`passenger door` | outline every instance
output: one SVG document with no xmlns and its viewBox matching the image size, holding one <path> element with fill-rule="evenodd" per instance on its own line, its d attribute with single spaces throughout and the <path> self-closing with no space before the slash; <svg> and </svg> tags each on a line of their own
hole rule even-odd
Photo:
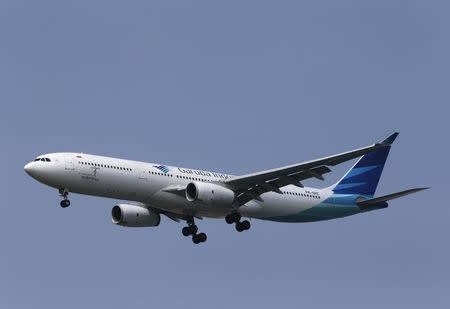
<svg viewBox="0 0 450 309">
<path fill-rule="evenodd" d="M 148 181 L 148 171 L 144 168 L 146 167 L 138 167 L 138 179 L 144 181 Z"/>
<path fill-rule="evenodd" d="M 74 168 L 73 155 L 66 155 L 64 156 L 65 160 L 65 169 L 68 170 L 74 170 Z"/>
</svg>

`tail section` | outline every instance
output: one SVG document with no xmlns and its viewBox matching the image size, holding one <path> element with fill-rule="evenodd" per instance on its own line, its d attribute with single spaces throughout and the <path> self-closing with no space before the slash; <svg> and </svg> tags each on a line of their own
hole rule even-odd
<svg viewBox="0 0 450 309">
<path fill-rule="evenodd" d="M 358 161 L 332 189 L 335 194 L 358 194 L 372 197 L 375 193 L 380 178 L 387 158 L 390 150 L 390 146 L 394 141 L 398 135 L 397 131 L 380 143 L 388 145 L 387 146 L 362 156 Z"/>
</svg>

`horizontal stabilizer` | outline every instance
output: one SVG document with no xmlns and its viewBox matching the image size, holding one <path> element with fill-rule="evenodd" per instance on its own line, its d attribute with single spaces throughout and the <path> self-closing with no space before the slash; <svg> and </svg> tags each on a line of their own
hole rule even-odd
<svg viewBox="0 0 450 309">
<path fill-rule="evenodd" d="M 381 203 L 407 195 L 427 189 L 430 189 L 427 187 L 423 187 L 425 188 L 415 188 L 402 191 L 379 197 L 367 200 L 362 201 L 357 203 L 358 206 L 362 207 L 366 207 L 379 204 Z"/>
</svg>

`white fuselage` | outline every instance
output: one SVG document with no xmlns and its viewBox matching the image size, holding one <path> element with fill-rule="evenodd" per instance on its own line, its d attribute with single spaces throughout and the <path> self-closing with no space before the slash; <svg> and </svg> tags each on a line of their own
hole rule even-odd
<svg viewBox="0 0 450 309">
<path fill-rule="evenodd" d="M 38 157 L 49 159 L 44 161 L 39 160 L 31 162 L 24 167 L 27 173 L 37 180 L 45 184 L 58 189 L 66 189 L 70 192 L 105 197 L 142 203 L 152 208 L 180 215 L 187 214 L 203 217 L 219 218 L 229 214 L 231 210 L 231 205 L 210 205 L 199 202 L 189 202 L 184 195 L 175 193 L 167 188 L 183 187 L 192 182 L 220 183 L 233 177 L 232 175 L 135 161 L 78 153 L 53 153 Z M 281 189 L 283 194 L 272 192 L 262 194 L 259 200 L 252 200 L 238 209 L 243 216 L 262 219 L 267 218 L 287 216 L 300 213 L 317 205 L 328 199 L 334 193 L 328 189 L 301 188 L 289 185 Z"/>
</svg>

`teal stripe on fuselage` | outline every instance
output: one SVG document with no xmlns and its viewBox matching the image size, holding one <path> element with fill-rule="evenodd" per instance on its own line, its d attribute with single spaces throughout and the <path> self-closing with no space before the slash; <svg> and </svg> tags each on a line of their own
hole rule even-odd
<svg viewBox="0 0 450 309">
<path fill-rule="evenodd" d="M 361 210 L 356 204 L 356 200 L 365 196 L 349 194 L 333 194 L 332 196 L 321 203 L 306 210 L 290 215 L 270 217 L 261 217 L 257 219 L 281 222 L 310 222 L 334 219 L 348 216 L 376 209 L 377 208 Z"/>
<path fill-rule="evenodd" d="M 312 222 L 317 221 L 328 220 L 348 216 L 356 214 L 362 212 L 356 205 L 352 206 L 338 206 L 327 204 L 320 204 L 309 209 L 299 213 L 291 215 L 274 217 L 258 218 L 259 219 L 272 221 L 283 222 Z"/>
</svg>

